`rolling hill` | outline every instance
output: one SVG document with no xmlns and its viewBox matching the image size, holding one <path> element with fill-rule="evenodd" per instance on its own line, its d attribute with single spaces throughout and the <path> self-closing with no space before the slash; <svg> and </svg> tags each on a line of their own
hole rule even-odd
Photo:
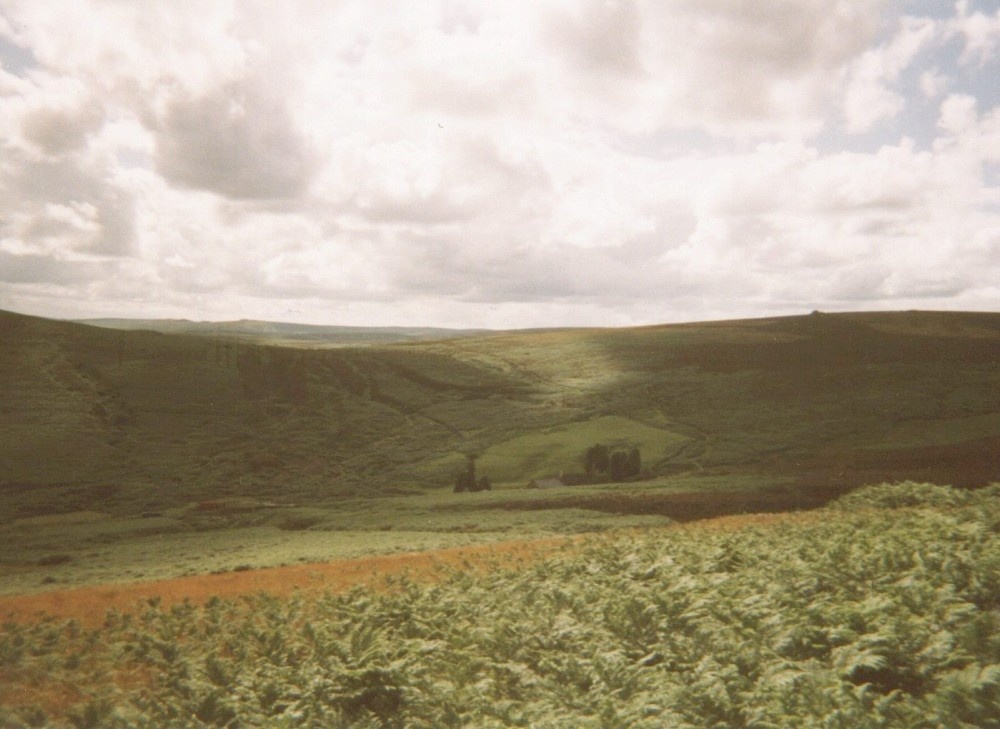
<svg viewBox="0 0 1000 729">
<path fill-rule="evenodd" d="M 192 501 L 235 496 L 317 503 L 349 496 L 403 493 L 450 486 L 467 453 L 479 455 L 480 468 L 497 482 L 514 484 L 581 468 L 580 455 L 593 442 L 641 447 L 645 469 L 655 477 L 730 479 L 733 485 L 767 480 L 808 506 L 861 484 L 909 478 L 970 486 L 1000 479 L 1000 314 L 924 312 L 834 314 L 623 329 L 581 329 L 488 333 L 351 347 L 274 346 L 226 334 L 135 331 L 0 313 L 0 508 L 21 517 L 99 507 L 115 513 L 139 513 Z"/>
</svg>

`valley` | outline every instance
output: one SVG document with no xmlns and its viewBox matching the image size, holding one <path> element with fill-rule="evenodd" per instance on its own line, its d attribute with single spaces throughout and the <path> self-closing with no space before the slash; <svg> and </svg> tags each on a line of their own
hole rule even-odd
<svg viewBox="0 0 1000 729">
<path fill-rule="evenodd" d="M 664 524 L 731 513 L 810 509 L 863 484 L 912 479 L 976 487 L 1000 477 L 1000 314 L 900 312 L 809 316 L 612 330 L 593 329 L 471 333 L 412 341 L 315 348 L 273 345 L 277 327 L 257 329 L 261 338 L 151 332 L 147 321 L 111 329 L 0 312 L 0 542 L 4 593 L 161 578 L 315 561 Z M 597 444 L 641 450 L 643 475 L 620 484 L 579 483 L 585 449 Z M 453 495 L 451 486 L 471 455 L 493 484 L 492 492 Z M 539 491 L 526 488 L 532 481 L 552 482 L 563 473 L 567 484 Z"/>
<path fill-rule="evenodd" d="M 1000 314 L 923 312 L 834 314 L 637 328 L 479 332 L 385 333 L 332 333 L 253 325 L 163 332 L 143 322 L 96 326 L 0 313 L 0 722 L 13 726 L 405 726 L 547 726 L 573 715 L 585 726 L 809 725 L 880 726 L 989 726 L 1000 705 L 998 486 L 1000 469 Z"/>
</svg>

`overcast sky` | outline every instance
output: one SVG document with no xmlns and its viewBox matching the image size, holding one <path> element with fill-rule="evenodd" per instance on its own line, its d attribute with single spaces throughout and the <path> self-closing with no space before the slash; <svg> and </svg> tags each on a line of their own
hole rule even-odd
<svg viewBox="0 0 1000 729">
<path fill-rule="evenodd" d="M 718 0 L 410 1 L 0 0 L 0 308 L 59 318 L 107 316 L 280 320 L 331 324 L 476 326 L 621 325 L 840 310 L 959 309 L 1000 311 L 1000 4 L 995 0 Z"/>
</svg>

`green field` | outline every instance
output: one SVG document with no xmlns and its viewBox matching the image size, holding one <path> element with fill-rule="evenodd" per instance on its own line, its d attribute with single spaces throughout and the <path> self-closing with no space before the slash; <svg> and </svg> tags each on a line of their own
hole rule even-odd
<svg viewBox="0 0 1000 729">
<path fill-rule="evenodd" d="M 546 490 L 502 489 L 472 495 L 452 493 L 450 488 L 413 495 L 342 499 L 333 506 L 314 506 L 236 498 L 199 502 L 135 517 L 91 510 L 15 519 L 0 524 L 3 579 L 0 595 L 55 590 L 99 584 L 174 578 L 250 567 L 260 568 L 514 540 L 601 532 L 615 529 L 662 526 L 676 519 L 690 519 L 735 512 L 772 511 L 787 508 L 787 494 L 760 480 L 687 478 L 654 479 L 637 484 L 555 488 Z"/>
<path fill-rule="evenodd" d="M 613 448 L 637 447 L 653 462 L 668 461 L 690 444 L 690 438 L 665 427 L 658 427 L 620 416 L 604 416 L 538 430 L 490 445 L 481 451 L 477 460 L 478 471 L 490 475 L 493 481 L 513 484 L 555 476 L 562 471 L 583 471 L 582 455 L 587 448 L 599 442 Z M 462 468 L 465 458 L 462 454 L 454 454 L 428 465 L 428 472 L 437 472 L 444 479 Z"/>
</svg>

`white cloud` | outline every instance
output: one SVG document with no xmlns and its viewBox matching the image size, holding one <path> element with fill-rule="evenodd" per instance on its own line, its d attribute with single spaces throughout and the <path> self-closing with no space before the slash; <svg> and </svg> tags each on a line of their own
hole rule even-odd
<svg viewBox="0 0 1000 729">
<path fill-rule="evenodd" d="M 316 167 L 313 151 L 296 128 L 287 107 L 267 88 L 249 82 L 236 82 L 227 84 L 196 98 L 183 96 L 169 100 L 161 117 L 151 124 L 156 141 L 156 166 L 166 180 L 180 186 L 213 191 L 225 196 L 240 199 L 294 198 L 304 194 Z"/>
<path fill-rule="evenodd" d="M 995 20 L 960 3 L 952 20 L 896 16 L 893 4 L 858 0 L 778 0 L 770 3 L 664 0 L 493 2 L 473 0 L 298 2 L 50 3 L 10 0 L 0 33 L 32 63 L 0 75 L 0 305 L 66 315 L 110 312 L 211 318 L 266 317 L 361 324 L 399 322 L 503 326 L 672 320 L 842 306 L 1000 305 L 989 277 L 1000 274 L 1000 195 L 989 167 L 1000 158 L 1000 115 L 959 69 L 988 71 L 996 61 Z M 832 149 L 817 140 L 847 125 L 843 149 Z"/>
<path fill-rule="evenodd" d="M 906 98 L 892 86 L 920 52 L 933 42 L 939 33 L 938 25 L 933 19 L 903 18 L 894 37 L 885 45 L 866 51 L 852 63 L 845 98 L 845 114 L 847 130 L 853 133 L 866 132 L 879 122 L 896 116 L 905 109 Z M 935 77 L 930 77 L 928 81 L 933 82 Z"/>
<path fill-rule="evenodd" d="M 978 120 L 976 107 L 978 103 L 974 97 L 964 94 L 952 94 L 941 104 L 941 114 L 938 124 L 944 131 L 952 135 L 957 135 L 974 127 Z"/>
<path fill-rule="evenodd" d="M 956 4 L 957 16 L 951 24 L 952 31 L 962 36 L 964 43 L 964 49 L 960 60 L 964 63 L 976 63 L 981 66 L 996 58 L 997 51 L 1000 46 L 1000 8 L 991 16 L 978 12 L 969 13 L 969 0 L 960 0 Z"/>
<path fill-rule="evenodd" d="M 938 97 L 947 89 L 949 83 L 947 77 L 939 71 L 931 69 L 921 73 L 919 81 L 920 90 L 926 98 L 931 99 Z"/>
<path fill-rule="evenodd" d="M 699 127 L 721 136 L 752 136 L 779 133 L 810 134 L 822 126 L 825 108 L 841 67 L 865 47 L 877 29 L 876 13 L 863 13 L 859 4 L 806 1 L 738 4 L 718 0 L 695 4 L 677 1 L 571 4 L 550 16 L 546 37 L 562 62 L 560 89 L 584 116 L 591 112 L 629 132 L 646 132 L 661 129 Z"/>
<path fill-rule="evenodd" d="M 0 249 L 7 250 L 14 248 L 61 258 L 77 258 L 88 255 L 124 255 L 131 250 L 135 242 L 135 219 L 133 202 L 130 195 L 115 184 L 105 160 L 82 154 L 61 158 L 35 158 L 25 151 L 10 147 L 6 151 L 0 173 L 0 198 L 5 201 L 0 226 Z"/>
</svg>

